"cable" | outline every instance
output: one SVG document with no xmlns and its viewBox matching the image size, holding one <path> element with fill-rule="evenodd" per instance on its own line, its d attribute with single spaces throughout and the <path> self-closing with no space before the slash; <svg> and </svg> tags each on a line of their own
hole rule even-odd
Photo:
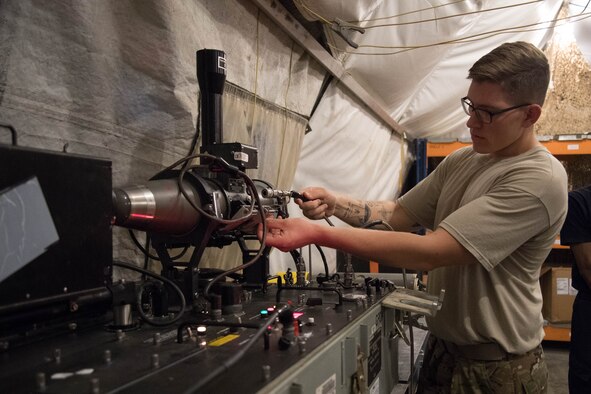
<svg viewBox="0 0 591 394">
<path fill-rule="evenodd" d="M 233 224 L 240 223 L 244 217 L 249 216 L 253 213 L 254 201 L 251 203 L 249 212 L 240 218 L 230 220 L 222 219 L 205 211 L 196 204 L 190 197 L 187 192 L 183 183 L 184 175 L 191 169 L 201 167 L 198 165 L 181 168 L 177 182 L 181 192 L 189 204 L 202 215 L 209 219 L 219 223 L 228 224 Z M 227 162 L 220 157 L 205 153 L 203 154 L 198 154 L 190 155 L 180 159 L 157 173 L 151 178 L 154 179 L 168 171 L 172 170 L 181 164 L 196 158 L 206 158 L 221 165 L 229 173 L 233 173 L 245 179 L 250 179 L 245 173 L 227 163 Z M 247 182 L 251 188 L 252 193 L 254 194 L 255 200 L 258 198 L 258 191 L 252 182 Z"/>
<path fill-rule="evenodd" d="M 12 125 L 8 124 L 0 123 L 0 127 L 6 128 L 11 132 L 12 144 L 13 146 L 17 146 L 17 134 L 16 130 Z"/>
<path fill-rule="evenodd" d="M 435 18 L 427 19 L 417 21 L 394 23 L 390 24 L 376 25 L 364 26 L 365 29 L 370 29 L 374 28 L 383 27 L 399 26 L 416 24 L 430 22 L 436 22 L 442 20 L 469 15 L 485 13 L 486 12 L 495 11 L 515 7 L 527 5 L 544 1 L 542 0 L 531 0 L 531 1 L 504 6 L 493 8 L 456 14 L 445 16 L 439 18 Z"/>
<path fill-rule="evenodd" d="M 150 235 L 146 231 L 145 236 L 145 249 L 146 253 L 144 253 L 144 264 L 143 268 L 147 270 L 148 270 L 149 266 L 150 257 L 149 253 L 150 245 Z M 142 275 L 142 280 L 146 279 L 146 275 Z M 130 228 L 129 231 L 133 231 Z"/>
<path fill-rule="evenodd" d="M 255 256 L 251 260 L 246 263 L 223 272 L 219 275 L 212 279 L 207 285 L 204 290 L 204 297 L 209 300 L 209 292 L 212 285 L 221 279 L 229 275 L 230 274 L 249 267 L 259 260 L 266 245 L 266 237 L 267 229 L 265 213 L 256 188 L 253 182 L 246 174 L 242 173 L 247 184 L 255 190 L 254 197 L 255 202 L 259 209 L 259 214 L 261 219 L 262 227 L 263 225 L 262 234 L 263 234 L 259 249 Z"/>
<path fill-rule="evenodd" d="M 235 363 L 239 361 L 261 336 L 265 333 L 268 328 L 268 326 L 272 324 L 279 314 L 286 310 L 289 307 L 286 305 L 275 311 L 261 326 L 245 346 L 241 347 L 239 351 L 235 353 L 218 367 L 205 377 L 200 380 L 183 393 L 186 394 L 193 394 L 199 392 L 201 388 L 223 373 L 229 370 Z"/>
<path fill-rule="evenodd" d="M 113 265 L 125 268 L 144 274 L 169 285 L 178 293 L 181 303 L 180 310 L 173 319 L 161 322 L 152 320 L 144 314 L 141 304 L 141 296 L 143 292 L 143 287 L 140 287 L 140 291 L 138 291 L 137 298 L 138 305 L 137 306 L 138 312 L 144 321 L 151 325 L 158 326 L 166 326 L 175 323 L 181 318 L 185 311 L 186 307 L 186 301 L 181 289 L 173 282 L 169 279 L 148 270 L 136 266 L 132 264 L 120 261 L 113 261 Z"/>
<path fill-rule="evenodd" d="M 379 18 L 367 19 L 356 21 L 347 21 L 350 23 L 360 23 L 388 19 L 400 17 L 424 11 L 435 10 L 435 9 L 467 1 L 468 0 L 458 0 L 448 3 L 442 4 L 435 6 L 419 9 L 399 14 L 383 17 Z"/>
<path fill-rule="evenodd" d="M 409 326 L 410 356 L 410 368 L 409 389 L 409 393 L 414 393 L 414 335 L 412 321 L 412 312 L 404 312 L 404 314 L 407 318 L 408 328 Z M 381 220 L 375 220 L 364 225 L 362 228 L 368 228 L 373 227 L 378 225 L 382 225 L 386 227 L 390 231 L 394 231 L 392 227 L 388 223 Z M 402 268 L 403 280 L 403 285 L 405 289 L 409 288 L 407 281 L 407 276 L 406 269 Z"/>
<path fill-rule="evenodd" d="M 192 201 L 185 188 L 183 181 L 185 173 L 191 169 L 199 167 L 195 165 L 186 167 L 180 171 L 177 184 L 180 190 L 183 195 L 192 207 L 204 216 L 209 219 L 219 223 L 230 224 L 234 224 L 242 222 L 245 217 L 250 217 L 254 210 L 255 200 L 258 200 L 258 191 L 248 176 L 243 172 L 231 166 L 224 160 L 219 157 L 208 154 L 195 154 L 186 158 L 208 158 L 222 165 L 228 172 L 236 174 L 246 180 L 250 188 L 254 198 L 251 203 L 249 210 L 244 216 L 236 219 L 222 219 L 216 216 L 210 214 L 204 210 Z M 259 206 L 262 210 L 262 207 L 259 203 Z"/>
<path fill-rule="evenodd" d="M 408 311 L 408 324 L 409 330 L 410 352 L 410 367 L 409 388 L 409 392 L 414 393 L 414 372 L 415 367 L 414 356 L 414 332 L 412 322 L 412 313 Z"/>
<path fill-rule="evenodd" d="M 380 225 L 382 225 L 388 229 L 390 231 L 394 231 L 394 230 L 391 225 L 384 221 L 380 219 L 370 222 L 365 224 L 361 226 L 361 228 L 366 229 Z"/>
<path fill-rule="evenodd" d="M 391 46 L 369 45 L 359 45 L 359 48 L 401 49 L 400 51 L 376 53 L 362 52 L 353 52 L 340 49 L 336 47 L 332 48 L 342 52 L 358 55 L 375 56 L 379 56 L 394 55 L 406 52 L 412 50 L 428 48 L 437 46 L 478 41 L 492 37 L 500 34 L 504 34 L 520 32 L 526 32 L 540 30 L 546 30 L 554 27 L 543 27 L 528 29 L 531 27 L 541 25 L 561 22 L 568 23 L 575 23 L 591 17 L 591 12 L 589 13 L 582 13 L 575 16 L 569 16 L 525 25 L 509 27 L 476 34 L 465 37 L 428 44 L 411 46 Z"/>
<path fill-rule="evenodd" d="M 193 326 L 211 326 L 216 327 L 239 328 L 253 328 L 258 329 L 262 325 L 254 323 L 249 323 L 222 321 L 211 321 L 186 321 L 180 324 L 177 329 L 177 343 L 183 343 L 183 331 L 186 327 Z"/>
<path fill-rule="evenodd" d="M 257 94 L 258 77 L 259 61 L 260 58 L 259 53 L 259 36 L 260 14 L 260 9 L 261 8 L 257 7 L 257 12 L 256 35 L 255 39 L 256 45 L 256 49 L 255 68 L 254 72 L 255 76 L 254 82 L 253 97 L 254 95 L 252 114 L 252 122 L 251 124 L 254 129 L 255 121 L 256 108 Z"/>
<path fill-rule="evenodd" d="M 128 229 L 128 231 L 132 240 L 135 245 L 143 254 L 151 259 L 158 261 L 162 260 L 157 256 L 150 254 L 148 250 L 140 244 L 137 238 L 131 229 Z M 184 255 L 187 251 L 189 247 L 185 246 L 181 252 L 177 255 L 172 257 L 171 258 L 172 261 L 177 260 L 184 256 Z"/>
<path fill-rule="evenodd" d="M 292 189 L 289 193 L 289 196 L 294 199 L 299 199 L 303 201 L 304 202 L 310 201 L 310 199 L 309 199 L 303 195 L 303 194 L 293 190 Z M 335 227 L 331 220 L 326 216 L 323 218 L 330 226 Z"/>
<path fill-rule="evenodd" d="M 322 249 L 318 244 L 314 244 L 318 251 L 320 255 L 323 262 L 324 267 L 325 271 L 325 276 L 327 279 L 328 281 L 329 275 L 329 270 L 327 260 L 325 255 Z"/>
<path fill-rule="evenodd" d="M 222 166 L 227 172 L 232 173 L 244 179 L 253 197 L 249 210 L 244 216 L 236 219 L 221 219 L 206 212 L 193 201 L 188 194 L 183 184 L 184 175 L 187 171 L 200 166 L 188 166 L 181 169 L 178 178 L 178 187 L 185 198 L 193 208 L 207 218 L 218 223 L 229 224 L 241 223 L 253 214 L 255 205 L 257 206 L 263 228 L 263 237 L 258 251 L 254 257 L 246 263 L 223 272 L 211 280 L 206 287 L 204 291 L 204 297 L 209 299 L 209 291 L 212 285 L 221 279 L 233 273 L 248 267 L 257 262 L 265 248 L 266 240 L 266 230 L 265 211 L 260 199 L 256 186 L 250 177 L 245 173 L 227 163 L 226 161 L 219 157 L 208 154 L 193 154 L 180 159 L 157 173 L 152 179 L 156 178 L 166 172 L 174 169 L 180 164 L 185 163 L 195 158 L 206 158 Z M 135 244 L 141 247 L 139 243 Z"/>
<path fill-rule="evenodd" d="M 295 3 L 299 5 L 308 12 L 315 17 L 322 23 L 330 25 L 331 23 L 330 21 L 309 7 L 308 6 L 303 0 L 294 0 Z"/>
<path fill-rule="evenodd" d="M 197 106 L 198 110 L 196 122 L 196 129 L 191 144 L 188 154 L 189 155 L 193 154 L 193 153 L 196 149 L 200 134 L 201 113 L 202 97 L 201 91 L 198 97 L 198 101 Z M 184 167 L 188 166 L 188 162 L 184 162 L 183 167 Z"/>
<path fill-rule="evenodd" d="M 390 231 L 394 231 L 393 227 L 389 224 L 380 219 L 368 223 L 363 225 L 362 228 L 368 229 L 369 228 L 374 227 L 378 225 L 382 225 L 388 229 Z M 403 286 L 404 288 L 408 288 L 407 282 L 407 278 L 406 269 L 402 267 L 403 281 Z"/>
</svg>

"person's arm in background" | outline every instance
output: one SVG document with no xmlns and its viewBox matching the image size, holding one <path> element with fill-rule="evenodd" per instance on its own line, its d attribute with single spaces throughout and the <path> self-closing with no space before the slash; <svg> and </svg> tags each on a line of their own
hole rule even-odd
<svg viewBox="0 0 591 394">
<path fill-rule="evenodd" d="M 579 272 L 585 281 L 588 287 L 591 288 L 591 242 L 587 242 L 583 243 L 573 244 L 570 247 L 573 254 L 574 255 Z"/>
<path fill-rule="evenodd" d="M 361 227 L 375 221 L 382 221 L 388 224 L 396 231 L 411 231 L 415 224 L 402 208 L 393 201 L 366 201 L 332 193 L 323 188 L 317 187 L 310 187 L 303 190 L 302 195 L 308 200 L 295 199 L 302 210 L 304 215 L 310 219 L 322 219 L 333 215 L 352 226 L 357 227 Z"/>
</svg>

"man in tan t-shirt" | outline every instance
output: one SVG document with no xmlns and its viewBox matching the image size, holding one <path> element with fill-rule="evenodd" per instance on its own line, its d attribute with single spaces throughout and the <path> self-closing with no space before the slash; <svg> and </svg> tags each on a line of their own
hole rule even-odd
<svg viewBox="0 0 591 394">
<path fill-rule="evenodd" d="M 313 243 L 337 249 L 386 265 L 429 272 L 428 291 L 437 295 L 441 289 L 446 289 L 446 298 L 441 311 L 427 321 L 430 333 L 419 380 L 418 392 L 456 392 L 535 393 L 547 391 L 547 370 L 540 344 L 543 338 L 542 299 L 538 278 L 541 266 L 552 246 L 565 218 L 567 203 L 567 177 L 564 168 L 537 140 L 533 126 L 540 117 L 550 75 L 547 59 L 541 51 L 529 43 L 517 42 L 503 44 L 478 60 L 469 71 L 470 87 L 461 104 L 468 116 L 472 145 L 452 153 L 425 179 L 396 201 L 363 201 L 331 193 L 323 188 L 311 187 L 302 192 L 307 201 L 296 200 L 308 219 L 321 219 L 333 215 L 356 227 L 378 220 L 386 221 L 395 231 L 391 232 L 362 229 L 319 226 L 307 219 L 267 219 L 267 245 L 286 251 Z M 418 224 L 432 231 L 422 237 L 409 232 Z"/>
</svg>

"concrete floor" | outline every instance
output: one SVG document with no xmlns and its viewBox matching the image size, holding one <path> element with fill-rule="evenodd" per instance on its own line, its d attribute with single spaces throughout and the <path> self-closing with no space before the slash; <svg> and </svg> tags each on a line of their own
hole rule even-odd
<svg viewBox="0 0 591 394">
<path fill-rule="evenodd" d="M 568 366 L 569 342 L 563 342 L 545 341 L 542 345 L 546 356 L 546 360 L 549 374 L 548 394 L 568 394 Z"/>
</svg>

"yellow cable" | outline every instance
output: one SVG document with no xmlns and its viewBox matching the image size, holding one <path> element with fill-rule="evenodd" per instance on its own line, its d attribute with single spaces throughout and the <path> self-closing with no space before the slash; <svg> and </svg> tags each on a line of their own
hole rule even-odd
<svg viewBox="0 0 591 394">
<path fill-rule="evenodd" d="M 295 43 L 292 39 L 290 54 L 288 74 L 288 78 L 287 85 L 284 97 L 284 119 L 282 135 L 282 140 L 281 144 L 282 148 L 282 153 L 283 153 L 286 137 L 288 118 L 288 107 L 287 102 L 288 94 L 291 82 L 291 73 L 292 69 L 293 59 L 294 47 Z M 279 181 L 279 179 L 276 179 L 276 185 Z M 278 176 L 281 174 L 278 170 Z"/>
<path fill-rule="evenodd" d="M 259 65 L 259 26 L 260 12 L 260 8 L 257 8 L 257 14 L 256 35 L 255 39 L 256 45 L 256 49 L 255 72 L 255 77 L 253 95 L 254 95 L 252 115 L 252 129 L 254 129 L 255 125 L 256 104 L 257 98 L 258 73 Z"/>
<path fill-rule="evenodd" d="M 331 22 L 318 13 L 312 9 L 302 0 L 294 0 L 295 3 L 299 5 L 304 9 L 314 16 L 321 22 L 327 24 L 331 24 Z"/>
<path fill-rule="evenodd" d="M 469 15 L 479 14 L 487 12 L 494 11 L 527 5 L 544 1 L 542 0 L 533 0 L 526 2 L 513 4 L 506 6 L 499 7 L 486 9 L 475 11 L 468 12 L 445 16 L 438 18 L 434 18 L 416 21 L 395 23 L 378 25 L 364 26 L 365 30 L 369 29 L 381 27 L 398 26 L 409 25 L 436 21 Z"/>
<path fill-rule="evenodd" d="M 399 51 L 392 52 L 372 53 L 356 52 L 352 51 L 342 50 L 337 47 L 330 47 L 336 50 L 343 53 L 358 55 L 379 56 L 394 55 L 412 50 L 452 44 L 478 41 L 492 37 L 500 34 L 532 31 L 549 29 L 557 26 L 561 26 L 567 23 L 574 23 L 591 17 L 591 12 L 582 14 L 571 17 L 557 18 L 549 21 L 539 22 L 531 24 L 500 29 L 451 40 L 448 40 L 430 44 L 409 46 L 390 46 L 368 45 L 360 45 L 359 48 L 402 49 Z M 557 25 L 550 27 L 543 27 L 528 29 L 531 26 L 554 23 Z M 557 23 L 564 22 L 560 24 Z"/>
<path fill-rule="evenodd" d="M 399 14 L 383 17 L 370 19 L 366 19 L 358 21 L 348 21 L 348 22 L 353 24 L 355 23 L 359 23 L 375 21 L 387 19 L 395 18 L 412 14 L 420 12 L 434 9 L 443 7 L 467 1 L 468 0 L 459 0 L 426 8 L 411 11 Z"/>
<path fill-rule="evenodd" d="M 401 166 L 399 171 L 398 194 L 399 196 L 402 192 L 403 184 L 403 177 L 404 171 L 406 164 L 405 157 L 405 153 L 404 146 L 407 140 L 406 133 L 402 133 L 402 138 L 400 142 L 400 160 Z"/>
</svg>

